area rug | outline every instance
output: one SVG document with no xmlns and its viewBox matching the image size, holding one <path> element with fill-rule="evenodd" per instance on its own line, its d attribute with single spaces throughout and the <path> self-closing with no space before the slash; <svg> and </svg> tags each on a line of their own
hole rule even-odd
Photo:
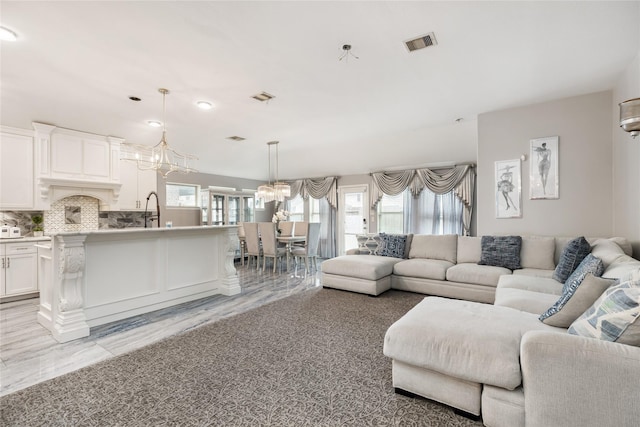
<svg viewBox="0 0 640 427">
<path fill-rule="evenodd" d="M 42 383 L 0 398 L 0 424 L 4 426 L 353 426 L 478 426 L 482 424 L 454 414 L 450 408 L 421 398 L 411 398 L 394 393 L 391 372 L 391 361 L 382 354 L 383 338 L 388 327 L 425 296 L 405 292 L 389 291 L 375 298 L 364 295 L 329 289 L 317 289 L 301 293 L 162 341 L 144 348 Z"/>
</svg>

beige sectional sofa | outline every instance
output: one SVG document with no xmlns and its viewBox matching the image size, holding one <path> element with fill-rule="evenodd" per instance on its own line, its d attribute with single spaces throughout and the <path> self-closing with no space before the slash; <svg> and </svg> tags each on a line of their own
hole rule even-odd
<svg viewBox="0 0 640 427">
<path fill-rule="evenodd" d="M 333 288 L 376 295 L 390 289 L 404 290 L 419 293 L 489 303 L 494 303 L 496 287 L 501 276 L 511 274 L 542 277 L 551 277 L 563 248 L 572 238 L 566 237 L 522 236 L 522 244 L 520 258 L 522 269 L 512 270 L 506 268 L 487 265 L 477 265 L 481 258 L 481 237 L 475 237 L 451 235 L 413 235 L 409 242 L 409 248 L 406 259 L 388 257 L 371 254 L 345 255 L 327 260 L 322 263 L 322 287 Z M 631 245 L 623 238 L 614 238 L 609 240 L 617 243 L 627 255 L 631 255 Z M 360 252 L 375 250 L 375 246 L 368 248 L 361 244 Z M 590 243 L 601 239 L 589 238 Z M 371 240 L 375 241 L 375 236 L 371 236 Z"/>
<path fill-rule="evenodd" d="M 496 427 L 603 426 L 636 426 L 640 417 L 640 347 L 569 334 L 566 327 L 551 326 L 539 320 L 539 316 L 557 301 L 563 292 L 563 284 L 551 278 L 561 252 L 570 238 L 523 237 L 520 256 L 523 269 L 511 271 L 477 264 L 480 238 L 456 237 L 454 253 L 452 237 L 432 236 L 426 239 L 414 235 L 408 259 L 379 260 L 377 255 L 347 255 L 326 270 L 323 262 L 323 286 L 334 287 L 376 295 L 390 288 L 436 295 L 427 297 L 389 328 L 384 339 L 384 354 L 392 359 L 393 384 L 398 392 L 425 397 L 451 406 L 465 413 L 482 417 L 484 425 Z M 631 257 L 631 249 L 624 238 L 590 239 L 592 255 L 601 259 L 604 266 L 602 277 L 622 281 L 634 276 L 640 279 L 640 261 Z M 640 322 L 636 322 L 635 333 L 640 333 Z M 426 242 L 439 245 L 426 248 Z M 359 264 L 359 269 L 349 270 Z"/>
</svg>

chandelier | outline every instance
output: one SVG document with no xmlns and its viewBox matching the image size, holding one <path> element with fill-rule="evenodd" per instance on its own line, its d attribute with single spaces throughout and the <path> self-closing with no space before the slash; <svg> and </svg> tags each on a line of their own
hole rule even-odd
<svg viewBox="0 0 640 427">
<path fill-rule="evenodd" d="M 167 94 L 169 94 L 169 90 L 162 88 L 157 90 L 163 95 L 162 137 L 159 143 L 152 147 L 140 144 L 126 143 L 122 144 L 121 158 L 125 160 L 135 161 L 139 170 L 153 170 L 157 171 L 166 179 L 171 172 L 187 173 L 198 172 L 192 167 L 192 163 L 196 161 L 197 157 L 187 154 L 183 154 L 175 150 L 169 146 L 166 140 L 166 120 L 165 122 L 166 104 L 165 99 Z"/>
<path fill-rule="evenodd" d="M 267 142 L 268 148 L 268 183 L 258 187 L 257 193 L 257 197 L 261 198 L 266 202 L 276 201 L 281 202 L 285 200 L 285 198 L 290 196 L 291 192 L 290 187 L 287 183 L 279 181 L 278 172 L 279 168 L 278 147 L 279 141 L 272 141 Z M 272 186 L 271 182 L 271 145 L 275 145 L 276 156 L 275 180 Z"/>
</svg>

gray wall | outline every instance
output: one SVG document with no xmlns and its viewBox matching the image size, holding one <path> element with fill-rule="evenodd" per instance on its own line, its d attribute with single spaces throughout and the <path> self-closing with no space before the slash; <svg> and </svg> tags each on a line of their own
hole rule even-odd
<svg viewBox="0 0 640 427">
<path fill-rule="evenodd" d="M 611 117 L 612 91 L 607 91 L 586 95 L 562 99 L 550 102 L 482 114 L 478 117 L 478 138 L 477 227 L 478 235 L 511 233 L 568 236 L 580 235 L 597 236 L 611 236 L 613 232 L 613 186 L 612 135 L 613 129 Z M 559 200 L 529 200 L 529 145 L 531 139 L 559 135 Z M 494 162 L 500 160 L 519 159 L 523 153 L 528 157 L 522 164 L 522 218 L 495 219 L 496 184 L 494 177 Z"/>
<path fill-rule="evenodd" d="M 640 51 L 635 59 L 621 76 L 613 92 L 613 104 L 611 110 L 614 124 L 613 135 L 613 167 L 614 221 L 613 231 L 615 235 L 626 236 L 632 243 L 636 259 L 640 256 L 640 169 L 638 165 L 640 161 L 640 136 L 633 140 L 630 135 L 619 127 L 619 103 L 629 99 L 640 97 Z"/>
</svg>

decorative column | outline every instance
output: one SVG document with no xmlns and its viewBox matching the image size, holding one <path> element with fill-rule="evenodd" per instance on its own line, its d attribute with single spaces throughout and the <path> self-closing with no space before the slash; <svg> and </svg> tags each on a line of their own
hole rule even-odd
<svg viewBox="0 0 640 427">
<path fill-rule="evenodd" d="M 220 270 L 222 275 L 221 280 L 222 286 L 221 293 L 228 296 L 238 294 L 241 292 L 238 275 L 234 263 L 235 252 L 239 245 L 238 232 L 238 227 L 228 227 L 226 233 L 222 233 L 219 238 L 223 240 L 222 242 L 220 254 L 221 268 Z"/>
<path fill-rule="evenodd" d="M 90 335 L 90 329 L 86 321 L 82 291 L 83 275 L 85 267 L 85 253 L 84 242 L 87 235 L 74 235 L 72 236 L 57 236 L 58 262 L 58 274 L 55 280 L 57 284 L 57 295 L 54 295 L 54 314 L 55 318 L 52 333 L 55 339 L 62 343 Z"/>
</svg>

